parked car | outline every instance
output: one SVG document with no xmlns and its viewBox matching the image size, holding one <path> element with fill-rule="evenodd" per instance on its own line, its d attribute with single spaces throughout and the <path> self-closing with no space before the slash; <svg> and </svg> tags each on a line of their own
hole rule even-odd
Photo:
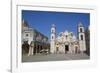
<svg viewBox="0 0 100 73">
<path fill-rule="evenodd" d="M 48 49 L 43 49 L 39 52 L 42 54 L 48 55 L 46 54 L 50 53 L 48 51 Z"/>
</svg>

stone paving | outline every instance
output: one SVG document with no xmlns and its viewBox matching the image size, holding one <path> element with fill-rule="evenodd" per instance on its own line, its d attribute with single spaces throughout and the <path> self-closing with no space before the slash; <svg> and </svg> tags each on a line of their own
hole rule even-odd
<svg viewBox="0 0 100 73">
<path fill-rule="evenodd" d="M 31 56 L 23 55 L 22 58 L 22 62 L 35 62 L 48 61 L 57 61 L 70 60 L 85 60 L 91 58 L 89 56 L 83 53 L 84 54 L 49 54 L 45 55 L 41 54 L 43 55 L 39 54 Z"/>
</svg>

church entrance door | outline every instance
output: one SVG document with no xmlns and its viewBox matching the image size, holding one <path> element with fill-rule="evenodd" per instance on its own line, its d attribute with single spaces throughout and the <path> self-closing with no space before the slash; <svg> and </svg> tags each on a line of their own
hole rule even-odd
<svg viewBox="0 0 100 73">
<path fill-rule="evenodd" d="M 69 46 L 67 45 L 65 45 L 65 55 L 69 50 Z"/>
</svg>

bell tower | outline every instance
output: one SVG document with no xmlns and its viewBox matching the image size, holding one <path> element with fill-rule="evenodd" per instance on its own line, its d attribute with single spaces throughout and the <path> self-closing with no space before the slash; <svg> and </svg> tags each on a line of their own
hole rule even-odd
<svg viewBox="0 0 100 73">
<path fill-rule="evenodd" d="M 50 47 L 50 51 L 51 53 L 55 53 L 55 47 L 56 35 L 56 28 L 54 24 L 52 24 L 51 31 L 51 38 Z"/>
<path fill-rule="evenodd" d="M 78 24 L 78 36 L 79 44 L 80 52 L 84 53 L 82 52 L 86 51 L 86 46 L 85 39 L 85 35 L 84 28 L 81 22 Z"/>
</svg>

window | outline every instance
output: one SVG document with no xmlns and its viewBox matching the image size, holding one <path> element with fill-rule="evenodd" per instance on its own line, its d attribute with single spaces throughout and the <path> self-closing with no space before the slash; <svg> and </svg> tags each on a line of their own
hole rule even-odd
<svg viewBox="0 0 100 73">
<path fill-rule="evenodd" d="M 83 40 L 83 35 L 81 35 L 81 40 Z"/>
<path fill-rule="evenodd" d="M 25 35 L 28 36 L 28 34 Z"/>
<path fill-rule="evenodd" d="M 53 35 L 52 38 L 53 40 Z"/>
<path fill-rule="evenodd" d="M 52 33 L 54 33 L 54 30 L 52 30 Z"/>
<path fill-rule="evenodd" d="M 68 36 L 66 34 L 66 40 Z"/>
<path fill-rule="evenodd" d="M 80 32 L 83 32 L 82 29 L 83 28 L 80 28 Z"/>
</svg>

